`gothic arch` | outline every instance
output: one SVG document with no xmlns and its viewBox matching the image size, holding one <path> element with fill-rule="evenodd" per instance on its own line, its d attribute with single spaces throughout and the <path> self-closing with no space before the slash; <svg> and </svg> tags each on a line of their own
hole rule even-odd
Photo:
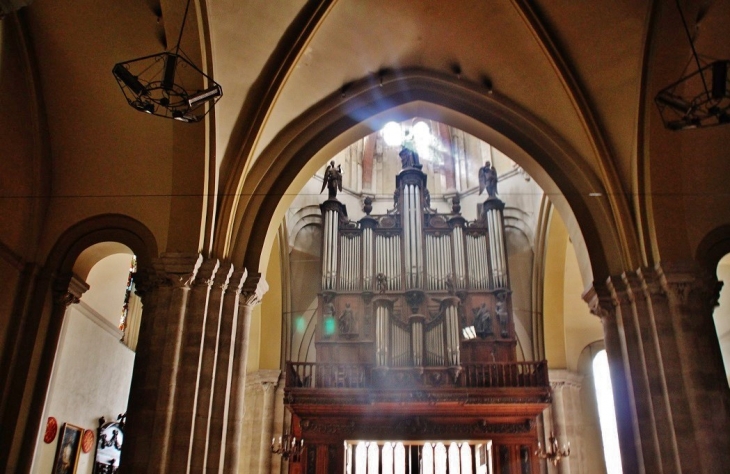
<svg viewBox="0 0 730 474">
<path fill-rule="evenodd" d="M 418 115 L 452 125 L 494 145 L 517 161 L 540 184 L 569 224 L 574 242 L 584 242 L 594 278 L 601 279 L 637 266 L 640 258 L 632 221 L 626 206 L 611 206 L 618 198 L 606 199 L 607 190 L 616 188 L 610 183 L 603 183 L 578 153 L 548 126 L 497 93 L 489 94 L 484 87 L 430 71 L 413 69 L 376 77 L 372 76 L 333 94 L 290 123 L 262 153 L 251 167 L 241 188 L 246 194 L 224 197 L 215 251 L 219 255 L 252 268 L 264 269 L 275 231 L 288 204 L 287 194 L 292 194 L 328 157 L 356 140 L 381 127 L 385 122 Z M 570 225 L 574 214 L 576 225 Z"/>
</svg>

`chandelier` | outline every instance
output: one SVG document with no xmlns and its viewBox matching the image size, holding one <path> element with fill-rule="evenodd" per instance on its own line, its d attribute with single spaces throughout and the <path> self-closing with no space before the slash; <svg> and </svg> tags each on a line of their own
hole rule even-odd
<svg viewBox="0 0 730 474">
<path fill-rule="evenodd" d="M 728 79 L 728 68 L 730 61 L 726 60 L 718 60 L 702 64 L 696 50 L 681 8 L 677 0 L 677 5 L 692 52 L 692 58 L 697 70 L 686 75 L 686 67 L 680 79 L 659 91 L 655 98 L 655 102 L 659 110 L 665 127 L 671 130 L 681 130 L 706 127 L 730 123 L 730 89 Z"/>
<path fill-rule="evenodd" d="M 129 105 L 139 111 L 184 122 L 198 122 L 209 112 L 222 95 L 222 87 L 197 67 L 180 48 L 180 44 L 190 4 L 188 0 L 185 11 L 177 43 L 171 50 L 118 63 L 114 66 L 112 71 Z"/>
<path fill-rule="evenodd" d="M 535 455 L 552 463 L 553 466 L 557 466 L 561 459 L 570 456 L 570 444 L 568 441 L 567 448 L 564 444 L 561 450 L 559 447 L 558 440 L 551 431 L 549 439 L 549 446 L 547 450 L 542 448 L 541 444 L 538 441 L 538 448 L 535 452 Z"/>
<path fill-rule="evenodd" d="M 278 444 L 275 438 L 272 438 L 271 447 L 271 453 L 281 455 L 284 460 L 290 460 L 295 463 L 300 461 L 304 443 L 304 439 L 297 440 L 296 437 L 289 435 L 286 430 L 283 435 L 278 437 Z"/>
</svg>

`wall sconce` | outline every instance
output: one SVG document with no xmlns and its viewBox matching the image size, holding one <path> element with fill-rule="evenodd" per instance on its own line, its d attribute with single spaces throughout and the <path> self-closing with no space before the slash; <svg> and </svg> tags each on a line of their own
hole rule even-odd
<svg viewBox="0 0 730 474">
<path fill-rule="evenodd" d="M 290 461 L 296 463 L 300 461 L 304 443 L 304 439 L 297 440 L 296 437 L 289 435 L 286 430 L 282 436 L 280 436 L 277 444 L 275 438 L 272 438 L 271 447 L 271 453 L 281 455 L 284 460 Z"/>
<path fill-rule="evenodd" d="M 538 448 L 535 452 L 535 455 L 542 459 L 545 459 L 552 463 L 553 466 L 557 466 L 561 459 L 570 456 L 570 444 L 568 441 L 567 448 L 565 444 L 560 450 L 557 439 L 551 431 L 549 439 L 550 446 L 547 450 L 543 449 L 540 443 L 538 441 Z"/>
</svg>

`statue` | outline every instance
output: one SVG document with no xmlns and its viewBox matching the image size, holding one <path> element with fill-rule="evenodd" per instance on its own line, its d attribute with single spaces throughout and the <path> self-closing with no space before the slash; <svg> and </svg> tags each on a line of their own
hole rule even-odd
<svg viewBox="0 0 730 474">
<path fill-rule="evenodd" d="M 461 207 L 460 204 L 460 199 L 458 195 L 455 195 L 452 199 L 452 213 L 455 214 L 460 214 Z"/>
<path fill-rule="evenodd" d="M 503 293 L 497 296 L 496 308 L 496 312 L 498 320 L 500 324 L 502 337 L 508 337 L 509 335 L 507 324 L 508 324 L 508 313 L 505 300 L 506 295 Z"/>
<path fill-rule="evenodd" d="M 445 284 L 446 288 L 449 295 L 454 296 L 455 294 L 455 287 L 453 279 L 451 274 L 450 274 L 446 276 Z"/>
<path fill-rule="evenodd" d="M 409 148 L 404 146 L 399 153 L 403 169 L 412 167 L 419 168 L 421 167 L 418 155 L 415 151 Z"/>
<path fill-rule="evenodd" d="M 330 294 L 324 294 L 323 319 L 323 334 L 325 338 L 329 338 L 335 332 L 336 324 L 335 319 L 336 309 L 332 301 L 334 296 Z"/>
<path fill-rule="evenodd" d="M 497 183 L 498 179 L 496 169 L 492 167 L 490 161 L 486 161 L 484 166 L 479 171 L 479 183 L 480 187 L 479 194 L 481 195 L 484 190 L 486 190 L 489 198 L 496 197 L 497 191 Z"/>
<path fill-rule="evenodd" d="M 491 312 L 487 308 L 486 303 L 482 303 L 479 308 L 473 308 L 474 318 L 474 326 L 476 334 L 480 337 L 484 338 L 489 335 L 493 334 L 492 328 L 491 317 Z"/>
<path fill-rule="evenodd" d="M 350 303 L 346 303 L 345 308 L 342 314 L 339 318 L 339 329 L 341 334 L 350 334 L 354 333 L 354 318 Z"/>
<path fill-rule="evenodd" d="M 341 165 L 337 165 L 335 169 L 335 163 L 333 159 L 325 170 L 322 188 L 321 188 L 320 194 L 327 186 L 328 190 L 328 199 L 336 199 L 337 191 L 342 191 L 342 174 Z"/>
<path fill-rule="evenodd" d="M 378 273 L 376 276 L 376 280 L 377 286 L 379 293 L 384 293 L 387 289 L 387 277 L 386 275 L 382 273 Z"/>
</svg>

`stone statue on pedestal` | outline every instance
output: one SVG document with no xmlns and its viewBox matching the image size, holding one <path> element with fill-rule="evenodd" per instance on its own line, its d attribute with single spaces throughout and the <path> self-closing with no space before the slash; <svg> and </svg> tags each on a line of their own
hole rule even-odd
<svg viewBox="0 0 730 474">
<path fill-rule="evenodd" d="M 337 165 L 335 169 L 335 162 L 332 160 L 325 171 L 322 187 L 320 193 L 326 188 L 328 189 L 328 199 L 336 199 L 337 191 L 342 191 L 342 172 L 341 165 Z"/>
</svg>

